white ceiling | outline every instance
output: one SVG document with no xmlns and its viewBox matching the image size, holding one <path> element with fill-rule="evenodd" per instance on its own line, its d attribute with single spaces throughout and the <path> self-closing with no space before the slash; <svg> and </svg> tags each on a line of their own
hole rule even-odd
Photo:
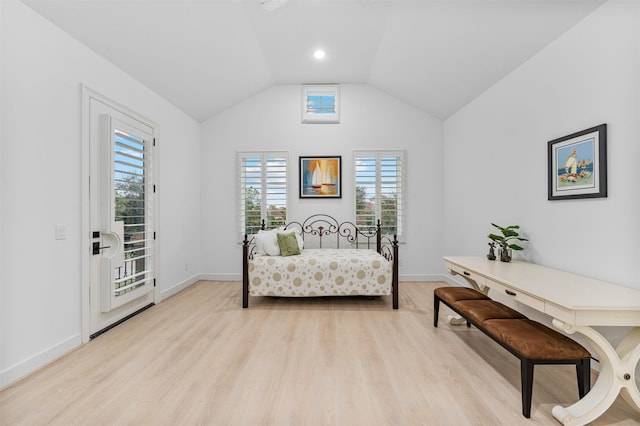
<svg viewBox="0 0 640 426">
<path fill-rule="evenodd" d="M 323 83 L 362 83 L 374 86 L 441 119 L 445 119 L 497 82 L 578 22 L 601 4 L 604 0 L 412 0 L 290 0 L 274 11 L 265 11 L 256 0 L 23 0 L 27 5 L 199 121 L 203 121 L 225 109 L 275 84 Z M 327 49 L 327 59 L 320 64 L 311 57 L 316 47 Z"/>
</svg>

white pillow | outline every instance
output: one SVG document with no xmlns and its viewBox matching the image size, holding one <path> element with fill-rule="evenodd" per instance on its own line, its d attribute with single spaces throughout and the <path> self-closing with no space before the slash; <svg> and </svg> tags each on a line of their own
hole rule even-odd
<svg viewBox="0 0 640 426">
<path fill-rule="evenodd" d="M 254 237 L 255 241 L 256 248 L 255 253 L 261 255 L 265 255 L 266 253 L 264 249 L 264 239 L 266 238 L 265 231 L 260 230 Z"/>
<path fill-rule="evenodd" d="M 277 233 L 283 229 L 278 227 L 277 229 L 267 230 L 269 231 L 260 230 L 256 236 L 256 252 L 261 255 L 278 256 L 280 255 L 280 250 L 277 239 Z"/>
<path fill-rule="evenodd" d="M 304 241 L 301 235 L 296 232 L 295 233 L 295 234 L 297 241 L 300 252 L 301 251 L 303 250 Z"/>
</svg>

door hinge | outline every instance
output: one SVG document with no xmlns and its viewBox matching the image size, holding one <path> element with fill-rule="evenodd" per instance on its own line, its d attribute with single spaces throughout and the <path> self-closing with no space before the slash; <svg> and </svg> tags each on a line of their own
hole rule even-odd
<svg viewBox="0 0 640 426">
<path fill-rule="evenodd" d="M 156 138 L 153 138 L 153 145 L 155 148 L 156 144 Z"/>
<path fill-rule="evenodd" d="M 153 235 L 153 239 L 156 240 L 156 232 L 154 231 Z"/>
<path fill-rule="evenodd" d="M 153 188 L 153 193 L 156 193 L 156 186 L 154 183 Z"/>
<path fill-rule="evenodd" d="M 153 282 L 154 287 L 156 287 L 156 280 L 154 277 Z"/>
</svg>

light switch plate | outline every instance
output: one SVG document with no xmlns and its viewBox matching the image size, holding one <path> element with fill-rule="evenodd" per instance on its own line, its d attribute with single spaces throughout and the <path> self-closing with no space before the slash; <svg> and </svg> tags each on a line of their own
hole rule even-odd
<svg viewBox="0 0 640 426">
<path fill-rule="evenodd" d="M 67 238 L 67 229 L 66 225 L 56 225 L 55 228 L 55 239 L 58 240 L 63 240 Z"/>
</svg>

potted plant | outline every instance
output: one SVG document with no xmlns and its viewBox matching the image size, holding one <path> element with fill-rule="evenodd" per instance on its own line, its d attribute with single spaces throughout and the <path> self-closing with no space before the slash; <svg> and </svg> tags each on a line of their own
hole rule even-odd
<svg viewBox="0 0 640 426">
<path fill-rule="evenodd" d="M 515 241 L 529 241 L 525 238 L 521 238 L 516 230 L 521 228 L 517 225 L 511 225 L 506 227 L 502 227 L 492 223 L 490 224 L 498 229 L 502 235 L 491 233 L 487 237 L 500 246 L 499 254 L 501 262 L 509 262 L 511 259 L 510 250 L 520 251 L 524 248 L 514 243 Z"/>
</svg>

